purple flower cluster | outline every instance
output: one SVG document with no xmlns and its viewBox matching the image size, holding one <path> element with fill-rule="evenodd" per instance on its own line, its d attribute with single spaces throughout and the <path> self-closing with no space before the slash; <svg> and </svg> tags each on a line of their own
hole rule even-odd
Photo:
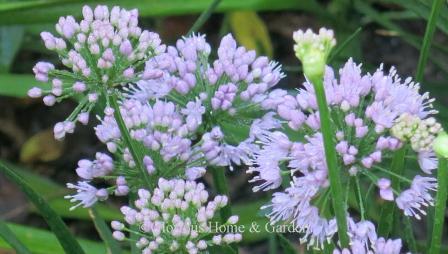
<svg viewBox="0 0 448 254">
<path fill-rule="evenodd" d="M 249 51 L 242 47 L 237 47 L 236 42 L 231 35 L 224 37 L 218 49 L 218 59 L 209 65 L 208 58 L 212 49 L 203 36 L 192 36 L 177 40 L 176 46 L 157 47 L 157 52 L 147 59 L 145 66 L 136 84 L 124 88 L 125 93 L 120 103 L 120 114 L 133 142 L 137 143 L 143 153 L 142 162 L 136 162 L 123 137 L 117 122 L 114 110 L 109 105 L 104 109 L 104 117 L 98 119 L 102 122 L 94 128 L 98 138 L 114 156 L 116 161 L 111 168 L 104 169 L 100 159 L 93 161 L 82 160 L 77 171 L 78 175 L 89 182 L 97 178 L 110 180 L 115 179 L 115 185 L 107 189 L 109 193 L 121 196 L 144 186 L 138 165 L 143 165 L 145 172 L 154 179 L 161 177 L 181 177 L 191 180 L 197 179 L 205 173 L 207 165 L 228 166 L 232 169 L 232 164 L 240 165 L 245 161 L 249 161 L 248 155 L 254 147 L 251 143 L 255 139 L 244 134 L 236 138 L 232 135 L 228 138 L 225 133 L 229 133 L 229 128 L 239 128 L 243 124 L 249 132 L 250 124 L 269 107 L 263 104 L 263 100 L 268 96 L 267 90 L 276 85 L 283 76 L 278 65 L 264 57 L 257 57 L 254 51 Z M 63 137 L 66 132 L 73 132 L 74 126 L 70 121 L 58 124 L 55 132 L 58 137 Z M 100 60 L 101 65 L 108 66 L 116 56 L 110 57 L 106 51 Z M 76 87 L 86 89 L 85 83 L 76 82 Z"/>
<path fill-rule="evenodd" d="M 402 244 L 401 239 L 385 239 L 382 237 L 378 237 L 376 231 L 374 224 L 369 221 L 361 221 L 357 223 L 350 219 L 349 222 L 349 234 L 351 239 L 350 248 L 346 249 L 339 250 L 337 249 L 333 251 L 333 254 L 368 254 L 372 253 L 379 254 L 400 254 L 401 252 Z"/>
<path fill-rule="evenodd" d="M 329 179 L 316 95 L 312 84 L 306 81 L 296 95 L 275 87 L 284 76 L 280 65 L 237 44 L 231 34 L 223 37 L 217 50 L 217 59 L 211 59 L 212 49 L 202 34 L 184 37 L 171 46 L 163 45 L 158 35 L 138 28 L 138 11 L 99 5 L 93 10 L 85 5 L 82 19 L 79 23 L 71 16 L 61 17 L 56 25 L 57 37 L 48 32 L 40 34 L 46 47 L 59 55 L 66 70 L 58 70 L 52 63 L 38 62 L 33 69 L 37 81 L 51 83 L 51 89 L 31 88 L 28 93 L 31 98 L 42 97 L 48 107 L 69 97 L 80 97 L 79 104 L 68 118 L 54 126 L 55 138 L 61 139 L 74 131 L 76 121 L 87 125 L 90 113 L 100 98 L 105 100 L 104 116 L 98 117 L 100 123 L 94 128 L 97 137 L 112 155 L 98 152 L 94 160 L 80 159 L 76 172 L 81 179 L 77 184 L 67 184 L 68 188 L 76 190 L 76 194 L 65 196 L 77 206 L 89 207 L 111 195 L 122 196 L 138 193 L 134 208 L 123 206 L 121 210 L 128 225 L 140 227 L 137 233 L 142 237 L 134 244 L 145 253 L 199 253 L 214 245 L 229 244 L 241 241 L 241 234 L 228 233 L 221 235 L 210 232 L 209 223 L 217 211 L 227 205 L 227 196 L 218 196 L 210 203 L 204 185 L 194 181 L 204 175 L 208 166 L 228 167 L 232 170 L 232 165 L 247 165 L 254 192 L 276 190 L 289 179 L 289 186 L 273 194 L 271 202 L 262 207 L 272 223 L 292 223 L 301 234 L 300 242 L 321 250 L 327 242 L 332 242 L 338 230 L 336 219 L 331 216 Z M 354 183 L 377 187 L 379 197 L 388 202 L 394 202 L 404 215 L 421 219 L 426 207 L 433 204 L 432 192 L 437 191 L 437 180 L 430 175 L 438 163 L 431 146 L 442 127 L 431 115 L 436 113 L 428 94 L 420 94 L 419 85 L 409 78 L 402 80 L 393 68 L 386 74 L 381 67 L 372 74 L 363 74 L 360 66 L 349 59 L 336 76 L 332 68 L 326 66 L 323 83 L 330 111 L 342 184 L 347 188 L 345 193 L 360 191 L 364 188 L 352 190 Z M 323 73 L 327 57 L 335 43 L 332 30 L 321 29 L 318 35 L 300 31 L 294 33 L 296 55 L 303 61 L 305 75 L 312 80 Z M 358 222 L 355 216 L 347 214 L 350 247 L 333 253 L 400 253 L 402 240 L 385 239 L 377 235 L 375 225 L 362 215 Z M 384 166 L 398 150 L 417 157 L 423 176 L 411 171 L 412 179 L 396 174 Z M 127 240 L 125 233 L 134 230 L 115 220 L 112 224 L 114 239 Z M 95 180 L 112 185 L 107 188 L 95 188 Z M 239 217 L 231 216 L 226 224 L 236 224 Z M 394 189 L 397 177 L 405 190 Z"/>
<path fill-rule="evenodd" d="M 129 89 L 128 97 L 144 102 L 165 99 L 184 107 L 182 113 L 188 112 L 191 126 L 202 125 L 202 119 L 212 119 L 216 126 L 202 131 L 204 152 L 208 160 L 214 165 L 229 166 L 232 162 L 238 164 L 244 159 L 237 154 L 247 154 L 241 150 L 243 145 L 237 145 L 248 136 L 237 137 L 236 141 L 225 134 L 231 132 L 231 128 L 239 128 L 243 125 L 248 129 L 253 120 L 270 107 L 263 102 L 268 98 L 268 90 L 276 85 L 284 75 L 277 63 L 269 61 L 267 57 L 257 57 L 255 51 L 239 47 L 232 36 L 228 35 L 223 38 L 217 51 L 218 58 L 212 62 L 208 62 L 212 47 L 205 41 L 205 36 L 194 35 L 177 41 L 176 46 L 168 46 L 166 51 L 146 61 L 146 71 L 154 74 L 152 78 L 138 82 L 134 87 Z"/>
<path fill-rule="evenodd" d="M 412 216 L 418 219 L 428 205 L 433 205 L 432 193 L 437 187 L 436 179 L 431 176 L 420 176 L 414 173 L 414 180 L 406 180 L 405 184 L 412 183 L 409 189 L 401 191 L 393 189 L 390 178 L 394 175 L 382 163 L 390 163 L 391 155 L 399 149 L 406 149 L 409 155 L 414 155 L 418 158 L 424 174 L 430 174 L 437 162 L 431 147 L 435 137 L 442 128 L 431 115 L 437 112 L 430 107 L 433 99 L 429 99 L 428 94 L 419 95 L 419 85 L 408 79 L 401 81 L 393 68 L 389 74 L 384 74 L 382 67 L 373 74 L 362 75 L 360 66 L 350 59 L 339 72 L 337 79 L 332 69 L 327 67 L 324 79 L 325 92 L 330 107 L 333 124 L 336 130 L 335 136 L 339 167 L 346 177 L 342 178 L 343 184 L 351 188 L 350 180 L 355 178 L 362 183 L 378 186 L 380 197 L 387 201 L 394 201 L 406 216 Z M 278 90 L 272 91 L 265 102 L 273 111 L 257 121 L 251 126 L 252 148 L 249 152 L 248 171 L 254 175 L 250 182 L 257 182 L 254 191 L 275 189 L 280 186 L 285 176 L 291 176 L 291 186 L 284 191 L 274 193 L 271 204 L 264 206 L 272 223 L 283 221 L 294 223 L 303 233 L 308 244 L 319 247 L 337 231 L 333 218 L 324 218 L 317 207 L 328 210 L 329 181 L 315 93 L 312 85 L 306 81 L 296 96 L 289 95 L 286 91 Z M 368 245 L 365 239 L 360 244 L 366 251 L 352 253 L 365 253 L 370 249 L 375 249 L 377 239 L 370 239 Z M 284 133 L 289 133 L 288 129 L 296 131 L 300 134 L 294 140 Z M 351 236 L 354 245 L 358 241 Z M 390 246 L 384 242 L 381 246 Z M 398 193 L 396 199 L 393 193 Z"/>
<path fill-rule="evenodd" d="M 62 37 L 57 37 L 48 32 L 42 32 L 41 36 L 46 48 L 56 52 L 62 60 L 62 64 L 69 70 L 57 70 L 53 64 L 46 62 L 38 62 L 33 69 L 36 79 L 41 82 L 51 82 L 52 87 L 49 91 L 36 87 L 29 90 L 28 95 L 33 98 L 44 96 L 43 101 L 48 107 L 67 98 L 82 95 L 80 103 L 73 113 L 63 122 L 56 124 L 54 131 L 57 139 L 63 139 L 66 133 L 72 133 L 75 126 L 74 122 L 78 121 L 83 124 L 87 124 L 90 112 L 100 96 L 111 87 L 143 79 L 150 75 L 140 67 L 146 60 L 166 50 L 157 34 L 141 29 L 138 25 L 138 13 L 136 9 L 129 11 L 116 6 L 110 10 L 105 6 L 99 5 L 93 11 L 89 6 L 84 6 L 82 12 L 83 18 L 79 23 L 71 16 L 61 17 L 56 25 L 56 31 Z"/>
<path fill-rule="evenodd" d="M 212 228 L 211 221 L 219 210 L 223 207 L 227 205 L 228 199 L 226 196 L 216 196 L 213 201 L 208 201 L 209 195 L 202 183 L 197 183 L 193 181 L 175 180 L 166 180 L 160 177 L 157 188 L 150 192 L 150 191 L 143 189 L 138 190 L 138 198 L 135 202 L 135 209 L 127 206 L 120 207 L 126 223 L 139 229 L 136 233 L 141 236 L 137 242 L 133 242 L 141 251 L 142 254 L 151 253 L 188 253 L 190 254 L 201 253 L 206 250 L 209 246 L 235 243 L 242 240 L 242 235 L 238 233 L 229 232 L 221 234 Z M 131 227 L 127 227 L 122 222 L 114 221 L 110 224 L 114 230 L 113 237 L 119 241 L 128 240 L 122 231 L 134 232 Z M 232 225 L 238 223 L 238 216 L 231 216 L 225 224 Z"/>
<path fill-rule="evenodd" d="M 201 177 L 205 172 L 206 159 L 199 144 L 193 144 L 191 139 L 202 120 L 200 111 L 186 108 L 180 109 L 175 103 L 158 100 L 151 104 L 132 99 L 127 99 L 120 104 L 120 113 L 132 139 L 140 144 L 145 153 L 141 163 L 145 167 L 145 171 L 156 179 L 161 176 L 169 177 L 184 176 L 188 179 L 193 180 Z M 82 179 L 91 180 L 98 178 L 116 179 L 116 184 L 109 189 L 110 194 L 114 192 L 118 196 L 127 195 L 131 187 L 142 187 L 146 185 L 141 180 L 138 167 L 123 138 L 114 116 L 114 110 L 108 106 L 104 112 L 105 114 L 100 124 L 95 127 L 95 131 L 98 138 L 114 156 L 117 162 L 114 164 L 111 157 L 102 153 L 97 153 L 95 161 L 82 160 L 78 164 L 77 173 Z M 200 104 L 192 107 L 201 108 Z"/>
</svg>

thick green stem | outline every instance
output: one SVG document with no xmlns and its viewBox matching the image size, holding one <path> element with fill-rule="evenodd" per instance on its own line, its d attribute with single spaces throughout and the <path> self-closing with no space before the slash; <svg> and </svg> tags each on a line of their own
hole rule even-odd
<svg viewBox="0 0 448 254">
<path fill-rule="evenodd" d="M 439 157 L 438 176 L 437 175 L 438 181 L 438 190 L 436 196 L 435 213 L 434 217 L 432 235 L 432 239 L 431 244 L 429 248 L 429 254 L 440 254 L 442 236 L 443 228 L 445 217 L 445 213 L 446 205 L 448 190 L 448 162 L 446 158 Z"/>
<path fill-rule="evenodd" d="M 223 207 L 220 211 L 221 223 L 225 223 L 227 220 L 232 214 L 230 203 L 229 192 L 227 180 L 225 174 L 225 169 L 221 167 L 213 167 L 211 168 L 210 169 L 212 174 L 215 187 L 215 188 L 220 195 L 226 195 L 229 199 L 227 206 Z"/>
<path fill-rule="evenodd" d="M 338 234 L 341 245 L 342 248 L 348 247 L 349 241 L 347 233 L 347 222 L 346 205 L 343 198 L 343 192 L 341 183 L 335 146 L 335 141 L 333 138 L 335 133 L 331 126 L 331 122 L 329 110 L 325 94 L 322 78 L 315 78 L 310 80 L 312 81 L 316 95 L 319 111 L 322 135 L 323 135 L 324 147 L 330 183 L 330 189 L 333 197 L 332 201 L 338 227 Z"/>
<path fill-rule="evenodd" d="M 389 202 L 384 204 L 381 210 L 381 214 L 378 229 L 378 235 L 387 238 L 390 233 L 391 232 L 394 218 L 394 214 L 395 204 L 394 202 Z M 402 148 L 395 152 L 394 156 L 393 156 L 390 170 L 394 172 L 395 174 L 400 175 L 402 174 L 404 167 L 405 158 L 406 152 L 406 148 L 402 146 Z M 391 178 L 392 182 L 392 187 L 395 191 L 400 189 L 400 179 L 396 177 L 392 176 Z"/>
<path fill-rule="evenodd" d="M 143 179 L 147 186 L 147 187 L 151 187 L 152 185 L 149 175 L 143 165 L 143 154 L 140 153 L 132 139 L 120 112 L 120 109 L 117 100 L 117 94 L 113 93 L 109 95 L 109 99 L 112 107 L 114 110 L 114 116 L 121 133 L 123 140 L 130 152 L 137 168 L 141 173 Z"/>
<path fill-rule="evenodd" d="M 272 232 L 269 236 L 269 254 L 277 254 L 277 247 L 278 249 L 277 242 L 277 235 L 273 233 Z"/>
<path fill-rule="evenodd" d="M 423 79 L 424 70 L 428 59 L 430 47 L 436 27 L 437 20 L 443 5 L 444 0 L 433 0 L 432 7 L 428 20 L 422 45 L 420 51 L 420 55 L 416 75 L 416 80 L 420 83 Z"/>
</svg>

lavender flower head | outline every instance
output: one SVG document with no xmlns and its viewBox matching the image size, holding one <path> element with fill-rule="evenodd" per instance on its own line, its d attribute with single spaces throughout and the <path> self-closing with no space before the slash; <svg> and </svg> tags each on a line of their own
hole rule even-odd
<svg viewBox="0 0 448 254">
<path fill-rule="evenodd" d="M 76 97 L 81 98 L 79 104 L 71 115 L 64 121 L 56 124 L 54 130 L 56 139 L 62 139 L 66 134 L 74 131 L 76 121 L 87 124 L 89 117 L 89 113 L 93 108 L 96 102 L 112 87 L 143 79 L 148 79 L 158 74 L 149 74 L 143 70 L 142 66 L 146 60 L 164 51 L 165 47 L 156 33 L 143 30 L 138 26 L 138 11 L 134 9 L 129 11 L 116 6 L 109 10 L 107 6 L 98 5 L 93 11 L 89 6 L 84 6 L 82 12 L 83 18 L 79 23 L 71 16 L 61 17 L 56 25 L 56 30 L 60 37 L 55 36 L 48 32 L 42 32 L 41 36 L 46 48 L 56 52 L 62 60 L 62 64 L 67 68 L 59 71 L 53 64 L 46 62 L 38 62 L 33 69 L 36 79 L 41 82 L 52 84 L 52 89 L 46 90 L 36 87 L 29 90 L 28 95 L 34 98 L 43 96 L 43 101 L 49 107 L 67 98 Z"/>
<path fill-rule="evenodd" d="M 394 202 L 404 215 L 419 219 L 425 214 L 425 208 L 433 203 L 433 194 L 437 187 L 437 181 L 431 174 L 437 163 L 432 146 L 434 139 L 441 130 L 441 126 L 432 115 L 437 113 L 432 107 L 432 100 L 427 93 L 420 94 L 418 85 L 409 78 L 402 80 L 393 68 L 386 75 L 381 66 L 374 74 L 362 74 L 361 67 L 350 60 L 340 69 L 338 78 L 330 67 L 325 67 L 324 86 L 331 114 L 331 120 L 336 130 L 335 137 L 342 184 L 347 187 L 346 193 L 358 193 L 354 182 L 359 182 L 361 186 L 377 186 L 378 196 L 387 202 Z M 337 229 L 334 217 L 326 211 L 331 211 L 327 199 L 331 196 L 318 109 L 313 86 L 306 81 L 295 97 L 281 90 L 273 90 L 268 97 L 277 103 L 272 107 L 273 111 L 254 123 L 251 128 L 250 136 L 256 138 L 252 144 L 257 147 L 251 150 L 250 159 L 246 162 L 249 167 L 248 172 L 254 175 L 251 181 L 257 183 L 253 191 L 278 189 L 286 176 L 291 178 L 290 186 L 283 191 L 274 193 L 271 203 L 263 207 L 272 223 L 293 223 L 303 235 L 301 240 L 314 247 L 322 248 L 324 242 L 331 241 Z M 407 156 L 418 158 L 421 172 L 406 168 L 415 178 L 399 177 L 403 190 L 397 190 L 391 182 L 398 181 L 389 167 L 393 156 L 398 150 L 406 152 Z M 377 239 L 359 241 L 350 234 L 350 240 L 352 247 L 358 244 L 365 252 L 354 251 L 353 253 L 364 253 L 372 249 L 389 248 L 383 239 L 377 243 Z M 371 205 L 376 205 L 371 194 L 363 201 Z M 370 223 L 371 233 L 376 235 L 374 225 Z M 389 247 L 396 250 L 389 253 L 398 253 L 400 248 Z M 284 135 L 295 131 L 296 135 Z"/>
<path fill-rule="evenodd" d="M 172 178 L 179 177 L 194 180 L 201 177 L 205 174 L 207 162 L 201 149 L 201 144 L 192 142 L 198 125 L 190 125 L 188 116 L 184 115 L 182 110 L 175 103 L 158 100 L 151 104 L 132 99 L 125 99 L 120 106 L 120 113 L 133 141 L 138 145 L 143 153 L 141 161 L 137 163 L 130 151 L 121 133 L 114 115 L 114 110 L 108 106 L 105 110 L 103 118 L 99 118 L 100 124 L 95 127 L 95 131 L 98 138 L 107 148 L 114 158 L 102 153 L 97 153 L 96 159 L 92 161 L 85 159 L 79 161 L 76 172 L 81 179 L 89 181 L 97 179 L 107 180 L 112 186 L 107 189 L 109 195 L 125 196 L 130 192 L 136 192 L 139 188 L 150 187 L 152 183 L 145 182 L 145 175 L 149 176 L 154 185 L 160 177 Z M 201 122 L 202 118 L 198 116 L 195 121 Z"/>
<path fill-rule="evenodd" d="M 262 102 L 268 98 L 268 90 L 276 85 L 284 75 L 280 70 L 280 66 L 276 63 L 263 56 L 257 57 L 255 51 L 239 46 L 230 34 L 223 38 L 217 51 L 218 58 L 213 61 L 208 60 L 212 49 L 203 36 L 195 35 L 178 40 L 175 46 L 169 46 L 165 52 L 150 59 L 146 62 L 146 72 L 163 73 L 148 80 L 139 81 L 129 92 L 129 97 L 144 102 L 164 99 L 174 102 L 182 108 L 181 113 L 187 116 L 187 125 L 193 128 L 200 126 L 198 135 L 202 135 L 203 149 L 209 162 L 214 165 L 227 166 L 233 163 L 240 164 L 245 158 L 244 144 L 239 144 L 248 137 L 249 127 L 253 120 L 262 115 L 271 105 Z M 203 121 L 208 123 L 207 127 L 201 126 Z M 241 130 L 239 134 L 235 134 L 235 129 Z"/>
<path fill-rule="evenodd" d="M 272 107 L 272 103 L 262 103 L 268 94 L 268 89 L 276 85 L 283 76 L 276 63 L 270 61 L 265 57 L 256 57 L 255 51 L 248 51 L 242 47 L 238 47 L 232 36 L 228 35 L 222 41 L 218 51 L 218 58 L 210 66 L 207 59 L 212 49 L 203 36 L 193 36 L 179 40 L 175 46 L 170 46 L 148 60 L 139 80 L 135 86 L 124 88 L 126 94 L 121 94 L 115 90 L 110 92 L 117 93 L 120 98 L 119 113 L 123 119 L 126 128 L 141 154 L 140 161 L 136 161 L 117 123 L 115 110 L 108 106 L 104 109 L 104 116 L 99 118 L 100 124 L 95 127 L 95 132 L 99 140 L 104 143 L 114 159 L 106 169 L 99 160 L 81 160 L 76 171 L 82 180 L 92 181 L 96 179 L 105 180 L 113 185 L 107 189 L 109 195 L 125 196 L 130 192 L 135 192 L 140 188 L 153 187 L 159 177 L 169 178 L 177 177 L 191 180 L 195 180 L 205 174 L 207 165 L 224 166 L 241 165 L 243 161 L 247 161 L 249 151 L 254 147 L 251 143 L 254 137 L 249 137 L 249 130 L 251 122 Z M 243 129 L 239 135 L 234 134 L 234 129 Z M 148 175 L 151 183 L 147 181 Z"/>
<path fill-rule="evenodd" d="M 219 234 L 212 229 L 213 226 L 211 222 L 217 212 L 223 207 L 227 205 L 228 200 L 226 196 L 216 196 L 212 201 L 208 201 L 209 195 L 205 189 L 203 184 L 192 181 L 176 180 L 166 180 L 160 177 L 157 188 L 152 191 L 141 189 L 138 192 L 138 198 L 135 202 L 135 208 L 131 208 L 127 206 L 120 207 L 125 221 L 129 226 L 117 221 L 113 221 L 111 225 L 114 230 L 113 237 L 120 241 L 129 240 L 122 231 L 128 231 L 133 232 L 132 225 L 139 229 L 137 233 L 141 236 L 135 244 L 140 249 L 142 254 L 151 253 L 202 253 L 206 251 L 209 246 L 214 246 L 235 243 L 242 240 L 242 235 L 238 233 L 230 232 Z M 238 223 L 238 216 L 231 216 L 224 225 L 232 225 Z"/>
</svg>

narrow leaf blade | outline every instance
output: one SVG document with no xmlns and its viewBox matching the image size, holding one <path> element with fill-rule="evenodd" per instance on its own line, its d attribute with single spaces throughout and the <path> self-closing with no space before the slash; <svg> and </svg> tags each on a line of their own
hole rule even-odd
<svg viewBox="0 0 448 254">
<path fill-rule="evenodd" d="M 4 239 L 18 254 L 31 254 L 31 253 L 28 249 L 16 236 L 9 228 L 3 220 L 0 220 L 0 237 Z"/>
<path fill-rule="evenodd" d="M 23 192 L 29 199 L 38 209 L 45 220 L 55 234 L 67 254 L 84 254 L 83 250 L 79 244 L 70 232 L 65 224 L 59 216 L 48 204 L 42 197 L 38 194 L 17 174 L 7 166 L 4 163 L 0 162 L 0 169 L 10 180 L 18 185 Z"/>
<path fill-rule="evenodd" d="M 120 254 L 122 253 L 121 248 L 117 241 L 112 237 L 112 234 L 110 229 L 104 220 L 99 214 L 95 207 L 94 207 L 89 210 L 89 214 L 93 221 L 98 233 L 103 240 L 106 246 L 107 250 L 108 253 L 113 254 Z"/>
</svg>

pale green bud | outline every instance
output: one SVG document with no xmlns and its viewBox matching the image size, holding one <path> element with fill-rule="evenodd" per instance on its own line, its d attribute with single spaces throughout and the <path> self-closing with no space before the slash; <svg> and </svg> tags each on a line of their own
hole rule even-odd
<svg viewBox="0 0 448 254">
<path fill-rule="evenodd" d="M 315 34 L 309 29 L 304 32 L 301 29 L 293 33 L 293 38 L 296 43 L 294 46 L 294 49 L 297 57 L 302 63 L 305 76 L 311 80 L 316 79 L 320 79 L 323 77 L 328 56 L 330 52 L 336 43 L 333 32 L 332 30 L 328 30 L 324 28 L 319 29 L 319 34 Z"/>
<path fill-rule="evenodd" d="M 441 132 L 434 141 L 433 144 L 433 149 L 437 155 L 446 158 L 448 158 L 448 134 L 445 132 Z"/>
</svg>

